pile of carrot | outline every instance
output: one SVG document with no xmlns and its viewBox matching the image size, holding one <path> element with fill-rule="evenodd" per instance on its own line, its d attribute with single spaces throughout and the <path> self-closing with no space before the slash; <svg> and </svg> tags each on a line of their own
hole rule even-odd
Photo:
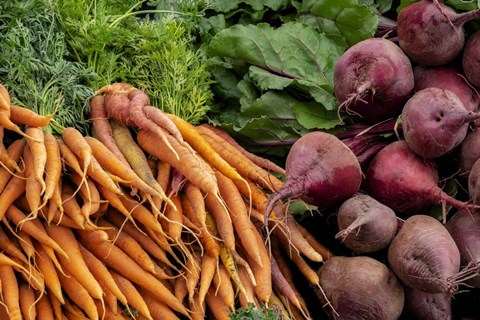
<svg viewBox="0 0 480 320">
<path fill-rule="evenodd" d="M 60 138 L 43 130 L 52 118 L 12 105 L 7 90 L 0 84 L 0 131 L 3 142 L 3 129 L 12 130 L 21 136 L 7 146 L 0 143 L 0 302 L 0 319 L 205 319 L 229 319 L 229 313 L 251 305 L 276 309 L 287 319 L 310 319 L 305 301 L 295 287 L 291 266 L 295 265 L 313 285 L 320 285 L 313 265 L 329 258 L 332 254 L 298 223 L 283 204 L 279 204 L 268 218 L 263 215 L 269 195 L 282 186 L 282 168 L 245 150 L 223 131 L 206 124 L 194 126 L 171 114 L 163 114 L 157 128 L 142 127 L 140 122 L 125 121 L 130 115 L 116 118 L 113 102 L 132 92 L 111 92 L 102 89 L 91 99 L 93 135 L 87 136 L 72 128 L 65 128 Z M 131 108 L 154 114 L 150 105 Z"/>
</svg>

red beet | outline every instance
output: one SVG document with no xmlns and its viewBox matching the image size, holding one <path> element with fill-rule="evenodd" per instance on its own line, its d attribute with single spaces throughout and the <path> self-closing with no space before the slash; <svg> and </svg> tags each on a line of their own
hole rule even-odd
<svg viewBox="0 0 480 320">
<path fill-rule="evenodd" d="M 480 113 L 472 112 L 467 111 L 459 97 L 450 90 L 442 89 L 435 87 L 430 87 L 417 92 L 408 100 L 403 109 L 402 114 L 402 128 L 405 140 L 411 149 L 424 158 L 436 158 L 441 156 L 452 150 L 462 142 L 468 133 L 469 122 L 480 118 Z"/>
<path fill-rule="evenodd" d="M 430 293 L 407 287 L 404 288 L 405 296 L 405 306 L 404 310 L 409 319 L 428 320 L 452 320 L 452 298 L 450 294 L 440 293 Z"/>
<path fill-rule="evenodd" d="M 480 17 L 480 10 L 460 13 L 438 1 L 426 0 L 423 0 L 413 3 L 403 8 L 399 13 L 397 19 L 397 32 L 400 46 L 407 55 L 416 63 L 426 65 L 443 65 L 447 64 L 456 58 L 461 52 L 465 43 L 465 38 L 463 26 L 466 22 Z"/>
<path fill-rule="evenodd" d="M 397 45 L 389 40 L 378 38 L 371 38 L 360 42 L 349 48 L 337 61 L 334 71 L 334 88 L 335 96 L 341 104 L 341 108 L 351 114 L 357 115 L 363 122 L 374 123 L 399 115 L 406 100 L 412 95 L 414 84 L 412 67 L 408 58 Z"/>
<path fill-rule="evenodd" d="M 359 161 L 350 149 L 333 134 L 317 131 L 304 135 L 293 144 L 288 154 L 285 165 L 286 181 L 281 189 L 271 195 L 267 204 L 265 216 L 268 217 L 275 204 L 282 199 L 301 198 L 307 203 L 324 208 L 333 206 L 346 200 L 358 191 L 362 180 L 362 174 Z"/>
<path fill-rule="evenodd" d="M 335 237 L 342 239 L 342 243 L 348 248 L 358 254 L 370 253 L 384 249 L 390 244 L 397 231 L 397 218 L 394 211 L 368 195 L 364 194 L 357 194 L 344 202 L 339 208 L 337 216 L 338 225 L 340 230 Z"/>
<path fill-rule="evenodd" d="M 469 81 L 475 86 L 480 87 L 480 55 L 478 54 L 480 49 L 480 30 L 471 35 L 468 39 L 464 49 L 462 61 L 463 69 L 466 76 Z"/>
<path fill-rule="evenodd" d="M 404 140 L 400 140 L 390 144 L 380 151 L 373 159 L 366 173 L 365 180 L 365 190 L 371 196 L 394 210 L 399 214 L 410 215 L 422 212 L 429 209 L 434 204 L 448 204 L 458 208 L 464 208 L 473 207 L 473 205 L 460 201 L 446 194 L 438 185 L 438 175 L 437 168 L 433 160 L 425 159 L 421 157 L 412 151 Z"/>
<path fill-rule="evenodd" d="M 473 130 L 468 132 L 465 138 L 462 142 L 460 146 L 459 155 L 459 166 L 462 174 L 467 175 L 467 177 L 474 164 L 480 157 L 480 127 L 475 127 Z"/>
</svg>

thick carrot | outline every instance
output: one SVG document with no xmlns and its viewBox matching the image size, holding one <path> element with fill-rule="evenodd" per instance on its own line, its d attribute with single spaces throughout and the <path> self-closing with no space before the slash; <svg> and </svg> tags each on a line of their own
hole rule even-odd
<svg viewBox="0 0 480 320">
<path fill-rule="evenodd" d="M 2 291 L 3 302 L 5 303 L 10 320 L 22 320 L 20 305 L 20 298 L 19 293 L 18 282 L 14 270 L 11 266 L 5 265 L 0 265 L 0 280 Z"/>
<path fill-rule="evenodd" d="M 173 309 L 183 314 L 188 316 L 188 312 L 181 302 L 178 301 L 171 291 L 166 288 L 164 284 L 159 281 L 151 274 L 146 271 L 133 261 L 130 257 L 117 247 L 111 244 L 107 241 L 98 240 L 97 237 L 101 237 L 102 231 L 88 231 L 78 230 L 77 232 L 80 237 L 80 241 L 95 255 L 107 264 L 112 269 L 116 271 L 131 281 L 144 288 L 150 291 L 157 296 L 159 300 L 163 301 Z"/>
<path fill-rule="evenodd" d="M 242 307 L 247 308 L 251 303 L 255 304 L 253 305 L 258 307 L 259 305 L 255 295 L 254 286 L 249 277 L 245 268 L 239 268 L 238 270 L 239 278 L 245 289 L 245 293 L 239 292 L 238 298 L 239 302 Z M 246 297 L 245 295 L 246 292 Z"/>
<path fill-rule="evenodd" d="M 116 181 L 114 181 L 113 176 L 108 172 L 104 170 L 95 157 L 93 157 L 90 165 L 87 170 L 87 175 L 97 182 L 97 184 L 101 185 L 106 188 L 115 193 L 120 195 L 124 193 L 118 185 Z"/>
<path fill-rule="evenodd" d="M 159 183 L 163 190 L 167 190 L 170 181 L 171 173 L 171 165 L 165 162 L 157 160 L 157 171 L 156 169 L 157 174 L 156 179 L 158 183 Z"/>
<path fill-rule="evenodd" d="M 36 307 L 37 318 L 39 319 L 46 320 L 55 320 L 54 312 L 51 301 L 47 295 L 43 295 L 41 296 L 40 296 L 37 304 Z"/>
<path fill-rule="evenodd" d="M 34 158 L 31 149 L 27 144 L 24 149 L 24 153 L 23 155 L 25 167 L 25 179 L 26 177 L 25 191 L 26 199 L 29 205 L 30 211 L 29 218 L 35 218 L 37 215 L 42 203 L 41 198 L 43 186 L 35 177 L 35 167 Z"/>
<path fill-rule="evenodd" d="M 244 155 L 254 163 L 259 166 L 267 170 L 278 173 L 284 175 L 286 170 L 268 159 L 259 156 L 249 151 L 244 148 L 231 136 L 225 131 L 220 128 L 207 123 L 199 125 L 205 127 L 209 129 L 222 138 L 237 149 Z"/>
<path fill-rule="evenodd" d="M 85 228 L 88 220 L 86 220 L 83 214 L 80 206 L 74 194 L 75 190 L 70 184 L 66 183 L 62 183 L 62 193 L 61 195 L 64 212 L 67 216 L 71 218 L 71 220 L 75 222 L 78 228 Z"/>
<path fill-rule="evenodd" d="M 218 259 L 207 254 L 206 254 L 201 257 L 201 269 L 198 292 L 198 303 L 203 304 L 205 300 L 205 297 L 208 291 L 208 289 L 211 285 L 214 277 L 218 262 Z"/>
<path fill-rule="evenodd" d="M 135 173 L 131 168 L 126 166 L 119 160 L 118 160 L 110 150 L 98 140 L 92 137 L 85 137 L 85 139 L 91 147 L 94 156 L 102 167 L 106 170 L 126 181 L 128 181 L 130 185 L 151 195 L 161 197 L 156 190 L 151 187 L 138 177 Z"/>
<path fill-rule="evenodd" d="M 59 255 L 60 262 L 65 270 L 75 278 L 88 292 L 95 299 L 103 300 L 103 291 L 100 285 L 94 276 L 90 271 L 83 257 L 78 243 L 72 230 L 69 228 L 52 224 L 46 228 L 48 234 L 52 239 L 58 243 L 61 243 L 62 247 L 68 254 L 68 259 Z"/>
<path fill-rule="evenodd" d="M 9 145 L 7 150 L 0 150 L 0 163 L 4 163 L 4 157 L 7 157 L 9 159 L 6 161 L 12 161 L 11 165 L 6 167 L 0 167 L 0 193 L 2 192 L 11 177 L 13 172 L 10 170 L 14 170 L 21 171 L 17 164 L 23 154 L 23 150 L 26 143 L 25 139 L 17 139 Z M 0 148 L 2 145 L 0 143 Z"/>
<path fill-rule="evenodd" d="M 206 304 L 216 320 L 230 320 L 230 312 L 232 311 L 230 307 L 225 302 L 220 295 L 216 294 L 214 288 L 210 287 L 205 299 L 206 303 Z"/>
<path fill-rule="evenodd" d="M 24 107 L 11 104 L 10 107 L 10 120 L 14 123 L 18 125 L 26 125 L 32 127 L 44 127 L 48 126 L 54 114 L 46 115 L 41 115 L 32 110 Z"/>
<path fill-rule="evenodd" d="M 104 230 L 107 234 L 109 238 L 114 244 L 128 255 L 139 265 L 144 269 L 150 273 L 155 274 L 155 268 L 153 260 L 151 259 L 149 255 L 135 239 L 120 229 L 118 229 L 111 223 L 105 219 L 99 218 L 97 221 L 97 225 L 104 227 L 106 227 Z"/>
<path fill-rule="evenodd" d="M 74 276 L 67 272 L 64 274 L 59 274 L 60 281 L 63 289 L 70 299 L 88 315 L 89 319 L 94 320 L 100 319 L 98 311 L 93 298 L 89 294 L 87 290 L 82 286 Z"/>
<path fill-rule="evenodd" d="M 3 128 L 7 129 L 16 133 L 22 136 L 23 137 L 30 139 L 35 140 L 35 138 L 30 136 L 24 132 L 21 128 L 10 120 L 9 115 L 5 112 L 0 112 L 0 127 Z"/>
<path fill-rule="evenodd" d="M 184 302 L 185 297 L 188 295 L 188 291 L 186 283 L 187 282 L 185 276 L 179 276 L 181 277 L 177 277 L 174 283 L 173 287 L 173 292 L 176 297 L 179 301 Z"/>
<path fill-rule="evenodd" d="M 236 232 L 239 236 L 239 241 L 245 249 L 246 253 L 252 257 L 256 263 L 262 266 L 263 262 L 259 252 L 253 225 L 249 216 L 248 210 L 240 193 L 231 179 L 218 172 L 216 175 L 221 195 L 224 200 L 229 211 L 229 214 Z"/>
<path fill-rule="evenodd" d="M 99 95 L 95 95 L 90 102 L 90 118 L 92 122 L 94 132 L 96 136 L 107 148 L 111 150 L 122 163 L 127 166 L 129 165 L 113 139 L 112 130 L 106 113 L 104 107 L 104 96 Z"/>
<path fill-rule="evenodd" d="M 0 112 L 4 112 L 8 115 L 6 116 L 10 116 L 10 112 L 11 100 L 9 93 L 7 89 L 4 85 L 0 83 Z"/>
<path fill-rule="evenodd" d="M 206 211 L 204 199 L 204 196 L 199 188 L 191 183 L 192 182 L 187 182 L 183 189 L 186 196 L 189 200 L 190 204 L 191 204 L 193 209 L 197 214 L 199 221 L 202 225 L 205 225 L 206 215 Z M 219 200 L 211 195 L 209 196 L 216 199 L 214 200 Z M 225 207 L 222 205 L 223 209 Z"/>
<path fill-rule="evenodd" d="M 140 287 L 138 290 L 140 294 L 141 294 L 147 305 L 154 320 L 155 319 L 181 320 L 167 305 L 157 299 L 152 293 Z"/>
<path fill-rule="evenodd" d="M 60 180 L 62 173 L 63 168 L 62 161 L 58 144 L 56 139 L 51 133 L 47 133 L 44 138 L 45 144 L 46 157 L 45 172 L 45 190 L 43 196 L 43 201 L 45 202 L 52 198 L 55 192 L 56 187 Z"/>
<path fill-rule="evenodd" d="M 40 184 L 41 188 L 41 194 L 43 194 L 45 190 L 45 183 L 44 174 L 46 166 L 47 160 L 47 154 L 45 142 L 45 135 L 43 129 L 40 127 L 29 127 L 25 130 L 27 134 L 36 140 L 27 139 L 27 143 L 29 147 L 31 154 L 33 162 L 33 176 L 36 181 Z"/>
<path fill-rule="evenodd" d="M 45 285 L 50 291 L 63 305 L 64 299 L 61 285 L 56 268 L 53 262 L 47 253 L 43 246 L 39 245 L 38 242 L 34 242 L 35 252 L 35 260 L 38 268 L 43 275 L 45 280 Z"/>
<path fill-rule="evenodd" d="M 112 276 L 114 279 L 117 285 L 120 289 L 127 299 L 128 305 L 133 307 L 138 313 L 142 315 L 148 319 L 153 320 L 146 302 L 145 302 L 143 294 L 142 296 L 137 289 L 131 281 L 120 274 L 114 271 L 110 271 Z"/>
<path fill-rule="evenodd" d="M 82 133 L 76 129 L 72 127 L 66 127 L 62 132 L 62 139 L 65 143 L 70 149 L 78 158 L 82 160 L 83 166 L 82 166 L 85 173 L 90 163 L 93 155 L 92 153 L 92 149 L 88 143 L 86 142 L 84 137 Z"/>
<path fill-rule="evenodd" d="M 215 294 L 218 294 L 227 305 L 231 311 L 235 311 L 235 293 L 231 279 L 229 273 L 226 268 L 223 264 L 218 264 L 213 280 L 213 286 Z"/>
<path fill-rule="evenodd" d="M 117 298 L 122 304 L 126 306 L 128 304 L 127 299 L 118 286 L 115 281 L 110 271 L 105 264 L 101 261 L 81 244 L 79 244 L 79 247 L 84 260 L 91 273 L 92 273 L 97 280 L 100 285 L 107 290 Z"/>
<path fill-rule="evenodd" d="M 149 154 L 163 161 L 168 163 L 179 171 L 190 181 L 201 189 L 204 193 L 211 193 L 218 196 L 219 193 L 217 183 L 211 167 L 203 160 L 199 157 L 195 156 L 191 151 L 179 143 L 174 139 L 168 136 L 166 137 L 178 153 L 179 159 L 174 155 L 160 139 L 156 139 L 154 134 L 144 130 L 140 130 L 137 135 L 138 144 Z"/>
<path fill-rule="evenodd" d="M 23 319 L 28 320 L 36 320 L 36 310 L 35 306 L 36 302 L 35 292 L 32 287 L 28 286 L 28 284 L 24 283 L 19 283 L 19 300 L 21 312 L 23 316 Z"/>
<path fill-rule="evenodd" d="M 95 214 L 100 208 L 101 200 L 99 191 L 95 184 L 89 176 L 83 182 L 81 177 L 77 173 L 72 172 L 69 177 L 70 181 L 72 181 L 77 187 L 79 191 L 79 195 L 81 199 L 82 204 L 81 209 L 83 215 L 87 221 L 90 219 L 90 216 Z"/>
</svg>

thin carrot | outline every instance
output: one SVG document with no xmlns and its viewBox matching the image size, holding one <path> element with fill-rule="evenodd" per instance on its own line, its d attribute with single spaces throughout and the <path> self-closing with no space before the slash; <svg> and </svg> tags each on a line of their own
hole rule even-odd
<svg viewBox="0 0 480 320">
<path fill-rule="evenodd" d="M 23 252 L 18 248 L 1 227 L 0 228 L 0 250 L 6 253 L 13 258 L 26 264 L 29 262 Z"/>
<path fill-rule="evenodd" d="M 183 303 L 185 298 L 188 294 L 188 291 L 186 283 L 186 277 L 184 276 L 179 276 L 181 277 L 177 277 L 174 283 L 174 285 L 173 292 L 176 298 Z"/>
<path fill-rule="evenodd" d="M 0 112 L 0 127 L 7 129 L 16 133 L 20 135 L 25 138 L 35 140 L 35 138 L 30 136 L 23 131 L 20 127 L 11 121 L 8 114 L 4 112 Z"/>
<path fill-rule="evenodd" d="M 199 301 L 199 295 L 197 292 L 194 297 L 193 302 L 189 303 L 189 309 L 191 313 L 191 316 L 192 320 L 204 320 L 206 316 L 206 308 L 205 301 Z"/>
<path fill-rule="evenodd" d="M 66 166 L 70 167 L 73 171 L 80 175 L 84 174 L 79 161 L 77 157 L 69 147 L 64 141 L 61 137 L 56 139 L 58 145 L 61 156 L 62 159 Z"/>
<path fill-rule="evenodd" d="M 53 116 L 53 113 L 49 115 L 41 115 L 30 109 L 21 106 L 10 104 L 10 120 L 14 123 L 18 125 L 26 125 L 32 127 L 44 127 L 48 126 Z"/>
<path fill-rule="evenodd" d="M 8 90 L 4 85 L 0 83 L 0 112 L 4 112 L 8 115 L 6 116 L 10 116 L 10 112 L 11 100 Z"/>
<path fill-rule="evenodd" d="M 216 320 L 230 320 L 230 312 L 232 311 L 230 307 L 224 301 L 220 295 L 216 294 L 214 288 L 210 287 L 205 299 L 206 303 L 206 304 Z"/>
<path fill-rule="evenodd" d="M 44 203 L 54 196 L 55 191 L 56 187 L 60 180 L 62 173 L 63 168 L 62 163 L 59 147 L 55 137 L 51 133 L 47 133 L 44 138 L 45 144 L 46 157 L 45 174 L 45 190 L 43 196 Z"/>
<path fill-rule="evenodd" d="M 14 270 L 11 266 L 5 265 L 0 265 L 0 281 L 2 290 L 3 302 L 5 303 L 10 320 L 22 320 L 20 305 L 20 300 L 18 282 Z"/>
<path fill-rule="evenodd" d="M 134 219 L 140 222 L 145 226 L 152 230 L 160 233 L 164 233 L 160 223 L 153 214 L 153 213 L 140 203 L 130 196 L 126 194 L 119 197 L 122 203 L 129 212 Z"/>
<path fill-rule="evenodd" d="M 218 259 L 207 254 L 206 254 L 201 257 L 201 269 L 199 285 L 198 292 L 198 303 L 203 304 L 205 300 L 205 297 L 208 291 L 208 289 L 211 285 L 214 277 L 218 262 Z"/>
<path fill-rule="evenodd" d="M 16 236 L 19 240 L 19 243 L 27 257 L 28 261 L 33 261 L 35 253 L 32 240 L 30 236 L 22 230 L 17 230 L 16 232 Z"/>
<path fill-rule="evenodd" d="M 70 299 L 88 315 L 89 319 L 94 320 L 100 319 L 98 311 L 93 298 L 89 294 L 87 290 L 82 286 L 74 276 L 66 272 L 66 274 L 59 274 L 60 281 L 62 286 L 62 288 Z"/>
<path fill-rule="evenodd" d="M 103 290 L 95 277 L 90 271 L 83 257 L 78 243 L 72 230 L 69 228 L 52 224 L 46 228 L 47 233 L 52 239 L 58 243 L 61 243 L 62 247 L 68 254 L 68 259 L 59 255 L 60 262 L 65 270 L 70 274 L 86 289 L 90 296 L 103 302 Z"/>
<path fill-rule="evenodd" d="M 36 316 L 36 310 L 35 306 L 36 302 L 35 292 L 32 287 L 27 284 L 23 282 L 19 284 L 19 299 L 21 312 L 25 320 L 35 320 Z"/>
<path fill-rule="evenodd" d="M 40 184 L 41 188 L 41 194 L 43 194 L 46 186 L 44 177 L 44 173 L 46 168 L 47 158 L 47 154 L 45 142 L 45 135 L 43 129 L 40 127 L 29 127 L 25 130 L 27 134 L 36 140 L 27 139 L 27 143 L 29 147 L 31 154 L 33 162 L 33 176 L 36 181 Z"/>
<path fill-rule="evenodd" d="M 235 311 L 235 293 L 231 279 L 229 273 L 226 268 L 223 264 L 218 264 L 213 280 L 213 287 L 215 290 L 215 294 L 218 294 L 227 305 L 231 311 Z"/>
<path fill-rule="evenodd" d="M 220 258 L 223 264 L 226 268 L 232 280 L 239 291 L 241 293 L 246 297 L 248 297 L 245 287 L 242 282 L 240 278 L 237 266 L 235 262 L 235 260 L 232 255 L 225 246 L 221 244 L 220 247 Z M 252 301 L 247 301 L 252 303 L 254 302 Z"/>
<path fill-rule="evenodd" d="M 125 296 L 127 300 L 129 306 L 132 306 L 138 313 L 142 315 L 148 319 L 153 320 L 146 302 L 143 295 L 141 295 L 137 289 L 131 281 L 120 274 L 116 272 L 111 270 L 111 274 L 115 281 L 117 285 Z"/>
<path fill-rule="evenodd" d="M 118 185 L 116 181 L 114 181 L 113 176 L 108 172 L 104 170 L 95 157 L 93 157 L 90 165 L 87 170 L 87 175 L 97 182 L 97 184 L 101 185 L 106 188 L 115 193 L 120 195 L 124 193 Z"/>
<path fill-rule="evenodd" d="M 318 241 L 312 233 L 311 233 L 304 227 L 299 223 L 295 225 L 305 239 L 312 247 L 315 250 L 321 255 L 324 261 L 325 261 L 334 256 L 332 252 Z"/>
<path fill-rule="evenodd" d="M 155 294 L 159 299 L 167 304 L 173 309 L 183 314 L 188 316 L 188 313 L 186 309 L 166 287 L 151 274 L 146 271 L 133 261 L 130 257 L 117 247 L 111 244 L 107 241 L 98 240 L 97 238 L 102 236 L 102 231 L 88 231 L 78 230 L 77 232 L 80 237 L 80 241 L 95 255 L 103 261 L 111 268 L 121 274 L 128 279 L 133 282 Z"/>
<path fill-rule="evenodd" d="M 193 250 L 193 254 L 191 256 L 186 262 L 186 285 L 188 293 L 189 302 L 192 302 L 200 277 L 201 251 L 199 250 Z"/>
<path fill-rule="evenodd" d="M 62 200 L 62 207 L 63 205 L 65 215 L 71 218 L 71 220 L 75 222 L 79 228 L 85 228 L 85 225 L 87 225 L 87 221 L 84 216 L 82 212 L 81 208 L 74 194 L 75 190 L 70 184 L 66 183 L 62 183 L 62 192 L 61 196 Z"/>
<path fill-rule="evenodd" d="M 239 278 L 245 289 L 245 293 L 239 292 L 238 299 L 241 306 L 245 308 L 249 307 L 250 304 L 252 304 L 252 300 L 254 306 L 258 307 L 259 305 L 258 301 L 256 299 L 255 295 L 254 286 L 249 277 L 245 268 L 239 268 L 238 270 Z"/>
<path fill-rule="evenodd" d="M 47 253 L 43 246 L 39 245 L 38 242 L 34 242 L 34 246 L 36 250 L 35 260 L 38 268 L 43 275 L 45 280 L 45 285 L 50 291 L 63 305 L 64 299 L 61 285 L 56 268 L 53 262 Z"/>
<path fill-rule="evenodd" d="M 158 183 L 159 183 L 163 190 L 167 190 L 169 183 L 171 175 L 171 165 L 166 162 L 161 161 L 157 160 L 157 174 L 156 179 Z"/>
<path fill-rule="evenodd" d="M 66 127 L 62 132 L 62 139 L 65 143 L 78 158 L 82 160 L 83 164 L 83 169 L 85 173 L 90 164 L 92 157 L 92 150 L 89 144 L 85 140 L 84 136 L 81 132 L 76 129 L 72 127 Z"/>
<path fill-rule="evenodd" d="M 147 305 L 154 320 L 155 319 L 181 320 L 167 305 L 157 299 L 153 294 L 143 288 L 139 288 L 138 290 L 140 294 L 141 294 Z"/>
<path fill-rule="evenodd" d="M 103 291 L 107 290 L 117 298 L 122 304 L 126 306 L 128 304 L 127 299 L 118 286 L 115 281 L 110 271 L 105 264 L 101 261 L 81 244 L 78 244 L 82 255 L 87 266 L 98 282 L 104 289 Z"/>
<path fill-rule="evenodd" d="M 101 200 L 99 191 L 95 184 L 89 176 L 84 180 L 76 173 L 72 172 L 69 177 L 72 182 L 76 185 L 79 191 L 79 195 L 82 200 L 82 204 L 81 209 L 83 215 L 87 221 L 89 220 L 91 215 L 95 214 L 100 208 Z"/>
<path fill-rule="evenodd" d="M 23 154 L 23 150 L 26 143 L 26 141 L 22 139 L 17 139 L 9 145 L 7 150 L 0 150 L 0 162 L 5 162 L 4 157 L 8 157 L 8 161 L 12 161 L 11 165 L 6 165 L 9 169 L 0 166 L 0 193 L 2 192 L 12 175 L 11 169 L 15 170 L 20 171 L 20 169 L 17 164 Z"/>
<path fill-rule="evenodd" d="M 43 295 L 41 296 L 40 296 L 37 304 L 36 307 L 37 318 L 40 319 L 51 320 L 55 320 L 54 312 L 53 309 L 52 304 L 48 296 L 47 295 Z"/>
<path fill-rule="evenodd" d="M 39 211 L 41 207 L 41 198 L 43 186 L 36 178 L 34 158 L 31 150 L 28 144 L 24 149 L 24 154 L 23 154 L 25 166 L 25 175 L 26 179 L 25 192 L 26 198 L 30 208 L 30 214 L 27 216 L 30 218 L 36 218 Z"/>
<path fill-rule="evenodd" d="M 64 257 L 68 258 L 68 254 L 60 247 L 58 243 L 53 240 L 46 232 L 38 227 L 35 223 L 31 221 L 26 219 L 26 215 L 21 211 L 13 204 L 9 206 L 6 212 L 6 217 L 8 217 L 12 222 L 18 226 L 20 224 L 23 231 L 40 242 L 44 244 L 53 248 L 56 252 Z"/>
<path fill-rule="evenodd" d="M 159 126 L 166 130 L 170 134 L 177 140 L 181 143 L 184 144 L 183 138 L 181 133 L 178 127 L 175 122 L 171 120 L 170 114 L 163 112 L 161 109 L 148 105 L 143 107 L 143 111 L 148 118 L 149 118 Z"/>
<path fill-rule="evenodd" d="M 278 173 L 284 175 L 286 170 L 273 162 L 265 158 L 259 156 L 249 151 L 244 148 L 231 136 L 225 131 L 218 127 L 216 127 L 208 123 L 204 123 L 199 126 L 203 126 L 209 129 L 215 133 L 237 149 L 244 155 L 254 163 L 259 166 L 267 170 Z"/>
<path fill-rule="evenodd" d="M 197 214 L 199 221 L 202 225 L 205 225 L 206 215 L 206 211 L 205 207 L 204 196 L 199 188 L 191 183 L 192 182 L 187 182 L 183 189 L 187 198 L 188 198 L 191 205 L 192 205 L 193 209 Z M 225 207 L 221 204 L 222 208 Z M 219 200 L 216 197 L 215 200 Z"/>
<path fill-rule="evenodd" d="M 62 317 L 62 304 L 58 299 L 52 292 L 51 290 L 47 290 L 47 293 L 48 299 L 50 302 L 50 303 L 55 320 L 56 319 L 64 319 L 66 318 Z"/>
<path fill-rule="evenodd" d="M 108 149 L 112 151 L 116 156 L 125 166 L 130 166 L 126 160 L 116 144 L 113 138 L 112 131 L 107 115 L 104 108 L 104 96 L 99 95 L 95 95 L 90 102 L 90 118 L 92 122 L 94 132 L 96 136 Z"/>
</svg>

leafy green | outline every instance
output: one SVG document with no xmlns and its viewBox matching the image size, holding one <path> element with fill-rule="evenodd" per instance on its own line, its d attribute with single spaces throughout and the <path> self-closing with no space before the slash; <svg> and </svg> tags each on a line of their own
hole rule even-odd
<svg viewBox="0 0 480 320">
<path fill-rule="evenodd" d="M 480 0 L 448 0 L 444 1 L 446 5 L 450 6 L 455 9 L 461 11 L 469 11 L 474 10 L 480 8 Z M 397 12 L 398 12 L 406 6 L 413 3 L 419 1 L 417 0 L 400 0 L 400 4 L 397 8 Z"/>
<path fill-rule="evenodd" d="M 248 307 L 242 307 L 229 314 L 230 319 L 235 320 L 280 320 L 281 318 L 273 309 L 269 309 L 264 307 L 258 308 L 254 307 L 253 303 L 250 303 Z"/>
<path fill-rule="evenodd" d="M 97 76 L 80 63 L 69 61 L 67 57 L 68 53 L 64 39 L 64 35 L 58 23 L 58 18 L 52 10 L 52 3 L 48 1 L 31 0 L 19 2 L 12 0 L 5 0 L 0 3 L 0 67 L 0 80 L 8 89 L 14 104 L 24 106 L 43 115 L 56 113 L 47 129 L 57 134 L 61 133 L 64 127 L 72 126 L 84 132 L 86 131 L 86 123 L 83 119 L 83 113 L 86 103 L 94 92 L 85 84 Z"/>
</svg>

